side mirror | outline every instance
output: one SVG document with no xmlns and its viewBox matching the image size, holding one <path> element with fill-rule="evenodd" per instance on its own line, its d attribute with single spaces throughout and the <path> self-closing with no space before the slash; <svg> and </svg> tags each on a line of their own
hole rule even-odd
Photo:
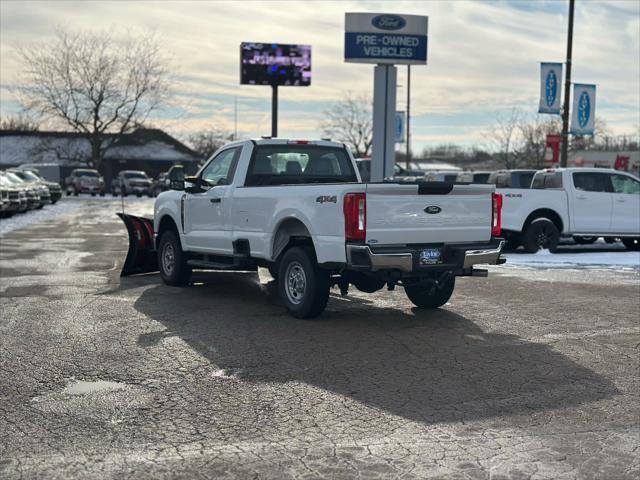
<svg viewBox="0 0 640 480">
<path fill-rule="evenodd" d="M 182 166 L 172 166 L 167 175 L 170 190 L 185 190 L 185 181 L 184 170 Z"/>
</svg>

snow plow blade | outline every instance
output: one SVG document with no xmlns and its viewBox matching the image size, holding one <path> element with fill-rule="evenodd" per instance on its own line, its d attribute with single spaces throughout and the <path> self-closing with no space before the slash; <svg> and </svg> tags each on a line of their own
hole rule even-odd
<svg viewBox="0 0 640 480">
<path fill-rule="evenodd" d="M 123 221 L 127 229 L 129 240 L 129 247 L 125 262 L 121 272 L 121 276 L 126 276 L 138 274 L 154 272 L 158 271 L 157 256 L 154 239 L 153 220 L 147 218 L 121 213 L 116 213 Z"/>
</svg>

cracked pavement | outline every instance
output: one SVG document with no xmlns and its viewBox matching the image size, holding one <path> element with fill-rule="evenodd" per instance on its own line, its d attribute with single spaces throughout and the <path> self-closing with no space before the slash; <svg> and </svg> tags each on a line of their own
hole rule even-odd
<svg viewBox="0 0 640 480">
<path fill-rule="evenodd" d="M 287 316 L 268 273 L 197 273 L 188 289 L 163 286 L 156 274 L 119 279 L 127 245 L 125 228 L 116 216 L 118 201 L 64 200 L 84 202 L 81 209 L 0 237 L 0 478 L 216 478 L 397 478 L 512 479 L 639 478 L 640 470 L 639 348 L 640 278 L 636 272 L 492 268 L 489 278 L 460 278 L 451 302 L 437 312 L 414 310 L 401 289 L 369 295 L 352 290 L 346 298 L 334 291 L 321 321 L 301 321 Z M 128 212 L 150 215 L 152 201 L 132 200 Z"/>
</svg>

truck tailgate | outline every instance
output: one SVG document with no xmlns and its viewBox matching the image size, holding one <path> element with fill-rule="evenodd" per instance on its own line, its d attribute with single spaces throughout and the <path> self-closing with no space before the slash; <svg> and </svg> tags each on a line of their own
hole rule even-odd
<svg viewBox="0 0 640 480">
<path fill-rule="evenodd" d="M 491 239 L 492 199 L 493 185 L 455 185 L 438 182 L 411 185 L 399 184 L 366 184 L 366 243 L 374 245 L 485 242 Z"/>
</svg>

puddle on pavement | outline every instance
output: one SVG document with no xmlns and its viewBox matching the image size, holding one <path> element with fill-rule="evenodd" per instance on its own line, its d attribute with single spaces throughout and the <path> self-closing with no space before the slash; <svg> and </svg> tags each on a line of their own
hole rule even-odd
<svg viewBox="0 0 640 480">
<path fill-rule="evenodd" d="M 122 390 L 126 388 L 126 384 L 117 382 L 101 380 L 95 381 L 87 381 L 73 380 L 63 389 L 63 393 L 74 395 L 79 395 L 98 392 L 107 391 Z"/>
<path fill-rule="evenodd" d="M 36 409 L 46 414 L 82 417 L 114 424 L 126 421 L 137 409 L 142 408 L 149 404 L 152 397 L 146 388 L 136 385 L 104 380 L 86 381 L 70 378 L 65 387 L 55 392 L 48 392 L 31 399 L 31 406 Z"/>
</svg>

